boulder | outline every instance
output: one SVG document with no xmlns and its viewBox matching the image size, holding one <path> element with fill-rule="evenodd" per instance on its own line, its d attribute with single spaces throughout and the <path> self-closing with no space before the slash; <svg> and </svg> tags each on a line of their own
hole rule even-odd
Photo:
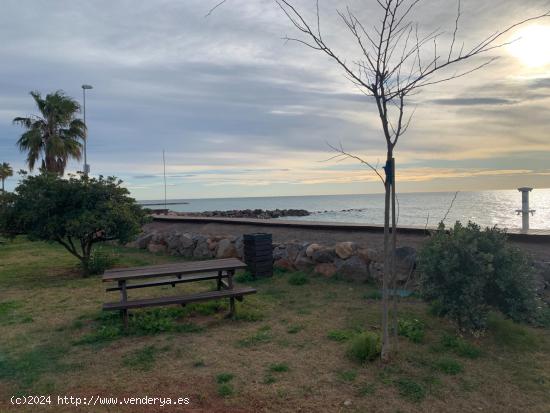
<svg viewBox="0 0 550 413">
<path fill-rule="evenodd" d="M 178 254 L 183 256 L 186 257 L 192 257 L 195 245 L 195 241 L 193 239 L 191 234 L 185 233 L 179 237 L 179 244 L 177 250 Z"/>
<path fill-rule="evenodd" d="M 213 254 L 208 245 L 207 239 L 205 236 L 201 235 L 199 236 L 194 236 L 196 242 L 195 247 L 193 251 L 193 257 L 196 258 L 210 258 L 214 255 Z"/>
<path fill-rule="evenodd" d="M 237 250 L 235 247 L 234 243 L 232 243 L 230 239 L 225 238 L 218 242 L 217 247 L 216 254 L 216 258 L 236 258 L 237 256 Z"/>
<path fill-rule="evenodd" d="M 292 242 L 287 244 L 285 249 L 286 253 L 286 258 L 292 262 L 295 261 L 300 253 L 304 248 L 303 244 L 301 244 L 297 242 Z"/>
<path fill-rule="evenodd" d="M 135 242 L 136 242 L 138 248 L 142 249 L 146 249 L 149 243 L 151 242 L 155 235 L 155 233 L 146 233 L 144 234 L 139 236 Z"/>
<path fill-rule="evenodd" d="M 335 264 L 338 274 L 347 280 L 358 281 L 363 282 L 369 280 L 369 272 L 367 264 L 361 259 L 357 256 L 352 256 L 346 260 L 336 259 Z"/>
<path fill-rule="evenodd" d="M 244 242 L 243 235 L 239 235 L 235 240 L 235 242 L 234 242 L 237 253 L 237 257 L 243 259 L 244 257 Z"/>
<path fill-rule="evenodd" d="M 148 251 L 152 253 L 165 253 L 167 250 L 167 246 L 164 244 L 154 242 L 150 242 L 147 247 Z"/>
<path fill-rule="evenodd" d="M 313 260 L 306 255 L 306 251 L 304 248 L 298 255 L 295 261 L 294 262 L 294 267 L 300 270 L 305 271 L 310 270 L 311 268 L 314 264 Z"/>
<path fill-rule="evenodd" d="M 292 262 L 285 258 L 280 258 L 274 262 L 274 267 L 286 270 L 294 270 L 295 268 Z"/>
<path fill-rule="evenodd" d="M 337 271 L 337 269 L 335 265 L 331 263 L 320 263 L 315 266 L 314 271 L 316 273 L 328 278 L 329 277 L 331 277 L 335 275 Z"/>
<path fill-rule="evenodd" d="M 288 252 L 286 249 L 286 245 L 282 244 L 274 246 L 273 251 L 273 259 L 276 261 L 281 259 L 285 259 L 288 260 Z"/>
<path fill-rule="evenodd" d="M 365 248 L 361 248 L 357 250 L 356 255 L 361 259 L 368 265 L 372 260 L 370 254 L 370 250 Z"/>
<path fill-rule="evenodd" d="M 306 248 L 305 253 L 308 258 L 312 258 L 314 253 L 319 250 L 322 249 L 322 246 L 316 243 L 312 243 L 314 244 L 311 244 Z"/>
<path fill-rule="evenodd" d="M 175 232 L 167 235 L 165 242 L 169 250 L 177 250 L 179 246 L 180 242 L 180 239 L 182 234 L 177 232 Z"/>
<path fill-rule="evenodd" d="M 316 263 L 333 263 L 336 258 L 336 254 L 334 248 L 325 247 L 321 247 L 323 248 L 318 249 L 313 253 L 312 258 Z"/>
<path fill-rule="evenodd" d="M 356 244 L 352 242 L 340 242 L 335 245 L 335 250 L 336 254 L 340 259 L 345 260 L 351 257 L 355 252 L 357 248 Z"/>
</svg>

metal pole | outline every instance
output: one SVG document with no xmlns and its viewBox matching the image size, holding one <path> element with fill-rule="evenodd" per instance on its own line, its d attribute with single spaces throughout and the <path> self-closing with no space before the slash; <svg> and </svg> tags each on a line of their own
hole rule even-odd
<svg viewBox="0 0 550 413">
<path fill-rule="evenodd" d="M 165 151 L 163 148 L 163 160 L 164 178 L 164 199 L 165 209 L 167 209 L 167 196 L 166 177 L 166 170 L 165 155 Z"/>
<path fill-rule="evenodd" d="M 82 87 L 83 93 L 83 117 L 85 128 L 84 150 L 84 172 L 85 176 L 88 176 L 87 151 L 87 134 L 86 113 L 86 88 Z"/>
<path fill-rule="evenodd" d="M 527 187 L 517 188 L 522 194 L 522 210 L 516 210 L 517 214 L 522 214 L 522 231 L 529 231 L 529 215 L 534 214 L 535 210 L 530 210 L 529 203 L 529 194 L 532 190 L 532 188 Z"/>
</svg>

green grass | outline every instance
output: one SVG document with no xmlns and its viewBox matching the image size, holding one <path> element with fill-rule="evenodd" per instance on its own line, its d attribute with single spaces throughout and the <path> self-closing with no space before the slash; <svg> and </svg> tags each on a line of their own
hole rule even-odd
<svg viewBox="0 0 550 413">
<path fill-rule="evenodd" d="M 309 278 L 306 274 L 299 272 L 296 273 L 293 273 L 289 276 L 288 281 L 289 284 L 295 286 L 301 286 L 306 284 L 309 283 Z"/>
<path fill-rule="evenodd" d="M 152 345 L 149 345 L 134 351 L 130 353 L 123 357 L 123 366 L 136 370 L 143 371 L 149 371 L 153 368 L 155 361 L 156 357 L 160 350 L 156 347 Z"/>
<path fill-rule="evenodd" d="M 488 320 L 488 329 L 492 335 L 494 340 L 497 345 L 504 347 L 510 350 L 523 351 L 536 351 L 540 346 L 540 342 L 536 335 L 531 332 L 524 326 L 516 323 L 511 320 L 507 319 L 500 315 L 495 313 L 490 313 Z"/>
<path fill-rule="evenodd" d="M 394 382 L 399 392 L 399 395 L 405 399 L 413 402 L 418 403 L 424 400 L 426 396 L 427 392 L 425 386 L 412 379 L 408 378 L 401 378 Z"/>
<path fill-rule="evenodd" d="M 451 375 L 455 375 L 461 373 L 463 370 L 463 366 L 457 361 L 451 358 L 445 357 L 437 360 L 435 364 L 436 369 L 446 374 Z"/>
<path fill-rule="evenodd" d="M 296 334 L 303 330 L 305 328 L 301 325 L 292 325 L 287 328 L 287 333 L 290 334 Z"/>
<path fill-rule="evenodd" d="M 234 374 L 230 373 L 221 373 L 216 376 L 216 382 L 219 384 L 227 383 L 233 380 L 234 376 L 235 378 Z"/>
<path fill-rule="evenodd" d="M 363 295 L 364 300 L 365 299 L 372 300 L 381 300 L 382 298 L 382 293 L 378 290 L 371 290 Z"/>
<path fill-rule="evenodd" d="M 274 363 L 274 364 L 270 364 L 268 368 L 270 372 L 288 372 L 290 369 L 287 363 Z"/>
<path fill-rule="evenodd" d="M 334 330 L 328 332 L 327 337 L 331 340 L 338 342 L 344 342 L 349 340 L 355 333 L 350 331 L 342 330 Z"/>
<path fill-rule="evenodd" d="M 446 351 L 451 351 L 458 355 L 462 357 L 473 359 L 479 358 L 483 354 L 480 348 L 459 337 L 445 333 L 441 337 L 441 338 L 438 344 L 432 346 L 432 349 L 437 352 Z"/>
<path fill-rule="evenodd" d="M 347 371 L 342 371 L 338 372 L 338 375 L 339 379 L 345 382 L 352 382 L 356 380 L 357 376 L 357 371 L 355 370 L 345 370 Z"/>
<path fill-rule="evenodd" d="M 217 391 L 218 395 L 225 398 L 225 397 L 229 397 L 233 395 L 234 393 L 234 389 L 232 385 L 227 383 L 223 384 L 220 384 L 218 387 Z"/>
<path fill-rule="evenodd" d="M 271 326 L 265 326 L 260 328 L 256 333 L 250 336 L 244 338 L 238 341 L 237 344 L 238 347 L 251 347 L 256 346 L 260 344 L 266 343 L 272 340 Z"/>
</svg>

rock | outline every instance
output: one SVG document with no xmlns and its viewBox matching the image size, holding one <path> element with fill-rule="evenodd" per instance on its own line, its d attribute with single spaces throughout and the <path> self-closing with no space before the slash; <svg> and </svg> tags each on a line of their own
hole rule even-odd
<svg viewBox="0 0 550 413">
<path fill-rule="evenodd" d="M 286 245 L 282 244 L 280 245 L 274 246 L 273 251 L 273 257 L 274 261 L 281 260 L 279 259 L 284 259 L 288 260 L 288 252 L 286 249 Z"/>
<path fill-rule="evenodd" d="M 383 250 L 384 249 L 380 250 L 369 248 L 366 249 L 366 254 L 367 254 L 370 261 L 382 263 L 384 262 L 384 254 Z"/>
<path fill-rule="evenodd" d="M 292 262 L 285 258 L 283 258 L 276 260 L 274 263 L 274 267 L 286 270 L 294 270 L 295 268 Z"/>
<path fill-rule="evenodd" d="M 155 233 L 145 233 L 137 238 L 136 243 L 139 249 L 146 249 L 149 243 L 151 242 L 155 235 Z"/>
<path fill-rule="evenodd" d="M 304 248 L 302 244 L 296 242 L 292 242 L 287 244 L 285 249 L 286 253 L 286 257 L 289 261 L 294 262 L 300 253 Z"/>
<path fill-rule="evenodd" d="M 148 251 L 152 253 L 164 253 L 167 251 L 167 247 L 165 244 L 150 242 L 147 247 Z"/>
<path fill-rule="evenodd" d="M 361 248 L 357 250 L 356 255 L 361 259 L 368 265 L 372 260 L 370 257 L 370 250 L 365 248 Z"/>
<path fill-rule="evenodd" d="M 352 401 L 348 399 L 349 400 L 345 400 L 344 403 L 345 406 L 351 406 L 352 402 Z"/>
<path fill-rule="evenodd" d="M 294 262 L 294 266 L 299 270 L 305 271 L 310 270 L 314 263 L 311 258 L 307 257 L 306 252 L 304 248 L 298 255 L 295 261 Z"/>
<path fill-rule="evenodd" d="M 336 258 L 336 254 L 334 248 L 323 247 L 320 249 L 316 250 L 313 254 L 312 259 L 317 263 L 333 263 Z"/>
<path fill-rule="evenodd" d="M 179 237 L 179 244 L 177 250 L 178 254 L 185 257 L 192 257 L 195 245 L 195 241 L 193 239 L 191 234 L 185 233 Z"/>
<path fill-rule="evenodd" d="M 235 246 L 237 253 L 237 257 L 243 259 L 244 257 L 244 242 L 243 235 L 239 235 L 235 240 Z"/>
<path fill-rule="evenodd" d="M 232 243 L 230 239 L 225 238 L 218 242 L 217 246 L 216 257 L 217 258 L 236 258 L 237 256 L 237 251 L 235 247 L 234 243 Z"/>
<path fill-rule="evenodd" d="M 340 259 L 345 260 L 351 257 L 355 252 L 357 248 L 356 244 L 352 242 L 340 242 L 336 244 L 335 249 L 336 254 Z"/>
<path fill-rule="evenodd" d="M 177 250 L 180 244 L 180 239 L 182 234 L 177 232 L 176 232 L 169 234 L 166 238 L 166 244 L 169 250 Z"/>
<path fill-rule="evenodd" d="M 206 237 L 202 235 L 197 236 L 196 234 L 194 237 L 196 242 L 195 247 L 193 251 L 193 257 L 196 258 L 210 258 L 214 255 L 213 254 L 208 245 Z"/>
<path fill-rule="evenodd" d="M 322 249 L 322 246 L 318 244 L 314 243 L 312 244 L 310 244 L 306 249 L 305 253 L 308 258 L 312 258 L 315 251 Z"/>
<path fill-rule="evenodd" d="M 337 270 L 336 266 L 334 264 L 330 263 L 320 263 L 315 266 L 314 271 L 316 273 L 324 276 L 328 278 L 333 276 L 336 274 Z"/>
<path fill-rule="evenodd" d="M 369 272 L 367 264 L 361 259 L 357 256 L 352 256 L 345 260 L 338 259 L 334 262 L 337 269 L 338 274 L 342 276 L 344 279 L 363 282 L 368 280 L 369 276 Z"/>
</svg>

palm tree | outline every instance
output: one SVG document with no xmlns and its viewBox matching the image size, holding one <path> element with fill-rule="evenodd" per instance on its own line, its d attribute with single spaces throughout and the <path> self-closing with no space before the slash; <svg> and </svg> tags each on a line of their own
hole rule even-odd
<svg viewBox="0 0 550 413">
<path fill-rule="evenodd" d="M 27 153 L 27 162 L 29 170 L 33 170 L 37 161 L 42 158 L 41 169 L 62 175 L 70 158 L 81 159 L 82 140 L 86 139 L 86 126 L 81 119 L 76 118 L 76 113 L 80 111 L 80 106 L 77 101 L 65 95 L 63 91 L 47 94 L 44 100 L 39 92 L 30 92 L 38 108 L 40 115 L 32 115 L 28 117 L 16 117 L 12 123 L 20 125 L 26 129 L 17 142 L 20 150 Z"/>
<path fill-rule="evenodd" d="M 4 162 L 0 164 L 0 179 L 2 183 L 2 192 L 6 191 L 5 190 L 4 184 L 6 179 L 9 177 L 13 176 L 13 170 L 9 163 L 5 162 Z"/>
</svg>

